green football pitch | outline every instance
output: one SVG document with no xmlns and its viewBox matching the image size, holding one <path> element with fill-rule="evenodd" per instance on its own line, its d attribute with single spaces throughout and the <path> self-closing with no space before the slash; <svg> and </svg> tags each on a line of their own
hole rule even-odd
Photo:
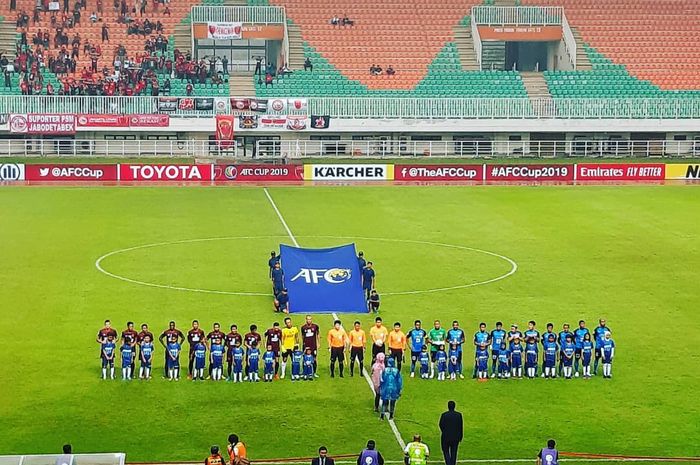
<svg viewBox="0 0 700 465">
<path fill-rule="evenodd" d="M 612 379 L 448 381 L 405 379 L 405 391 L 397 406 L 396 425 L 405 440 L 418 432 L 439 457 L 438 416 L 452 398 L 465 416 L 465 440 L 460 449 L 461 458 L 529 458 L 550 437 L 556 438 L 562 450 L 627 455 L 700 456 L 697 386 L 700 382 L 698 296 L 700 272 L 700 189 L 682 186 L 412 187 L 281 187 L 268 190 L 301 246 L 326 246 L 354 242 L 375 264 L 384 320 L 410 326 L 417 317 L 428 327 L 436 317 L 446 323 L 458 319 L 470 338 L 481 320 L 489 325 L 536 320 L 541 331 L 550 320 L 557 328 L 584 318 L 592 329 L 600 316 L 608 319 L 618 349 Z M 196 317 L 208 332 L 213 324 L 268 327 L 275 320 L 270 297 L 233 295 L 238 292 L 266 293 L 268 252 L 291 240 L 262 188 L 169 187 L 107 188 L 3 187 L 0 191 L 0 370 L 0 454 L 54 453 L 67 441 L 79 452 L 124 451 L 130 461 L 202 460 L 211 444 L 225 445 L 228 433 L 239 433 L 254 459 L 308 456 L 322 443 L 334 454 L 358 452 L 371 437 L 388 459 L 401 460 L 399 447 L 390 426 L 373 415 L 371 391 L 363 377 L 329 379 L 326 346 L 320 353 L 320 380 L 308 383 L 239 384 L 161 380 L 162 352 L 157 352 L 153 381 L 101 381 L 95 334 L 108 317 L 121 332 L 127 321 L 146 322 L 158 334 L 172 318 L 184 332 Z M 116 279 L 98 271 L 94 262 L 104 254 L 147 244 L 161 244 L 110 255 L 100 263 L 106 271 L 147 285 Z M 324 335 L 333 321 L 330 315 L 315 316 Z M 346 326 L 358 317 L 367 329 L 373 317 L 345 315 Z M 517 272 L 500 280 L 512 267 L 501 255 L 517 262 Z M 210 293 L 176 290 L 172 287 L 224 292 Z M 442 292 L 399 293 L 454 287 Z"/>
</svg>

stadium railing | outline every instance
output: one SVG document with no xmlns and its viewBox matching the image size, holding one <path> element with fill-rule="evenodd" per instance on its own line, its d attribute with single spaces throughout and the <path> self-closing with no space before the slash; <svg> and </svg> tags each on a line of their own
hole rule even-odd
<svg viewBox="0 0 700 465">
<path fill-rule="evenodd" d="M 125 465 L 126 454 L 122 453 L 98 453 L 94 454 L 72 454 L 70 465 Z M 0 455 L 0 465 L 56 465 L 58 458 L 64 456 L 59 454 L 49 454 L 47 455 Z"/>
<path fill-rule="evenodd" d="M 632 141 L 619 139 L 609 140 L 529 141 L 493 141 L 484 139 L 455 141 L 365 140 L 338 140 L 334 141 L 261 139 L 256 142 L 254 154 L 258 159 L 349 158 L 443 157 L 465 158 L 564 158 L 568 157 L 587 158 L 647 158 L 658 157 L 679 158 L 700 156 L 700 141 Z M 189 159 L 198 158 L 243 159 L 252 155 L 251 147 L 245 152 L 233 141 L 187 140 L 113 140 L 67 139 L 0 139 L 0 161 L 4 157 L 71 157 L 118 158 L 176 158 Z"/>
<path fill-rule="evenodd" d="M 350 140 L 327 141 L 307 140 L 258 140 L 257 145 L 257 156 L 261 158 L 317 158 L 321 157 L 348 158 L 368 157 L 373 158 L 420 157 L 499 158 L 563 158 L 568 157 L 583 158 L 639 158 L 662 157 L 697 157 L 700 153 L 700 144 L 693 141 L 668 141 L 664 140 L 648 141 L 606 140 L 540 141 L 493 141 L 487 140 L 455 141 L 412 141 Z"/>
<path fill-rule="evenodd" d="M 193 23 L 219 22 L 235 22 L 261 24 L 282 24 L 286 23 L 286 17 L 285 8 L 281 6 L 193 6 L 191 11 Z"/>
<path fill-rule="evenodd" d="M 528 25 L 561 25 L 564 11 L 562 7 L 519 6 L 474 6 L 471 11 L 471 15 L 474 19 L 477 25 L 507 25 L 511 26 Z"/>
<path fill-rule="evenodd" d="M 700 119 L 700 99 L 688 98 L 582 98 L 561 99 L 541 98 L 385 98 L 363 97 L 301 97 L 308 104 L 297 111 L 293 105 L 286 105 L 283 111 L 269 113 L 296 115 L 326 115 L 336 118 L 363 119 Z M 218 113 L 233 114 L 245 113 L 232 108 L 230 97 L 172 97 L 40 96 L 0 96 L 0 114 L 25 113 L 92 114 L 145 114 L 162 113 L 177 117 L 210 117 Z M 287 99 L 268 97 L 268 102 Z M 289 96 L 291 100 L 299 100 L 298 96 Z M 255 99 L 257 97 L 234 97 Z M 201 111 L 195 108 L 208 108 Z"/>
</svg>

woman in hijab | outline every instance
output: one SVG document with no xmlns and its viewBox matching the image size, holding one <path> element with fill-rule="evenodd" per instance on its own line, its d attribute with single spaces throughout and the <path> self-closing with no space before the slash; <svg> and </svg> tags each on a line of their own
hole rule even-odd
<svg viewBox="0 0 700 465">
<path fill-rule="evenodd" d="M 394 418 L 395 405 L 401 394 L 402 388 L 402 379 L 400 371 L 395 366 L 395 361 L 393 358 L 389 358 L 386 362 L 387 367 L 384 370 L 381 377 L 380 386 L 380 391 L 382 402 L 382 410 L 380 414 L 380 420 L 383 420 L 388 410 L 390 421 Z"/>
<path fill-rule="evenodd" d="M 382 374 L 385 368 L 385 355 L 386 354 L 382 353 L 377 354 L 375 363 L 372 365 L 371 374 L 372 381 L 375 393 L 374 408 L 374 412 L 379 412 L 380 394 L 380 385 Z"/>
</svg>

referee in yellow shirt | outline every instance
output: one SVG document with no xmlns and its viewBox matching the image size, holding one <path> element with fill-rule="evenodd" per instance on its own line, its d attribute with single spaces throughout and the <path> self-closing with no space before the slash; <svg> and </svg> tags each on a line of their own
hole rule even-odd
<svg viewBox="0 0 700 465">
<path fill-rule="evenodd" d="M 363 375 L 364 365 L 364 353 L 367 340 L 365 332 L 361 327 L 360 321 L 354 321 L 354 329 L 350 331 L 349 335 L 350 349 L 350 376 L 354 377 L 354 369 L 356 358 L 359 364 L 359 375 Z"/>
<path fill-rule="evenodd" d="M 290 317 L 286 317 L 284 320 L 285 326 L 281 331 L 282 335 L 281 339 L 282 351 L 281 378 L 285 378 L 287 360 L 292 354 L 295 346 L 299 344 L 299 331 L 297 327 L 292 326 L 292 322 Z"/>
<path fill-rule="evenodd" d="M 386 341 L 388 334 L 387 328 L 383 325 L 381 317 L 375 317 L 375 324 L 370 330 L 370 337 L 372 341 L 372 364 L 376 361 L 377 354 L 386 352 L 386 346 L 385 348 Z"/>
<path fill-rule="evenodd" d="M 390 356 L 395 360 L 398 370 L 400 371 L 402 366 L 404 350 L 405 348 L 407 339 L 401 328 L 400 322 L 396 322 L 394 325 L 394 330 L 389 333 L 388 338 Z"/>
<path fill-rule="evenodd" d="M 348 344 L 348 336 L 344 329 L 342 328 L 340 320 L 335 320 L 333 328 L 329 330 L 327 338 L 330 354 L 331 352 L 330 373 L 331 378 L 335 377 L 335 362 L 338 361 L 339 367 L 339 374 L 342 379 L 344 376 L 344 352 L 345 348 Z"/>
</svg>

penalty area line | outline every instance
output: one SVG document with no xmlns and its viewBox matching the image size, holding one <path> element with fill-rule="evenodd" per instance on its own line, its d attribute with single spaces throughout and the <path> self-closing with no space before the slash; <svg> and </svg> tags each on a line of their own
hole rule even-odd
<svg viewBox="0 0 700 465">
<path fill-rule="evenodd" d="M 288 225 L 279 209 L 270 194 L 266 186 L 263 190 L 270 204 L 273 208 L 289 237 L 295 246 L 299 248 L 299 244 Z M 402 451 L 405 449 L 405 443 L 393 419 L 389 419 L 388 422 L 399 446 L 400 446 Z M 363 368 L 363 375 L 369 386 L 373 395 L 376 395 L 372 381 L 367 371 Z M 333 312 L 332 316 L 334 320 L 339 320 L 337 313 Z"/>
</svg>

